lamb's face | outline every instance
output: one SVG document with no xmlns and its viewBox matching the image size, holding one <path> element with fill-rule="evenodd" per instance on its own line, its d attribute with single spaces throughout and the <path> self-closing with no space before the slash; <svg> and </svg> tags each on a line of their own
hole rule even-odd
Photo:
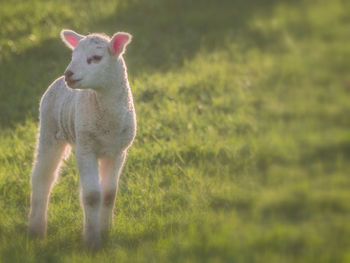
<svg viewBox="0 0 350 263">
<path fill-rule="evenodd" d="M 103 80 L 105 76 L 104 75 L 108 69 L 109 65 L 112 61 L 111 56 L 108 51 L 108 41 L 101 38 L 95 36 L 91 37 L 88 36 L 79 41 L 74 50 L 73 49 L 72 60 L 66 70 L 65 77 L 66 83 L 72 88 L 81 88 L 79 89 L 93 88 L 97 87 Z"/>
<path fill-rule="evenodd" d="M 68 86 L 75 89 L 98 89 L 102 87 L 110 77 L 111 74 L 117 74 L 118 67 L 116 67 L 116 62 L 120 55 L 121 56 L 125 49 L 125 46 L 130 42 L 131 36 L 126 33 L 118 33 L 114 35 L 112 39 L 110 39 L 106 36 L 93 34 L 85 37 L 78 34 L 72 31 L 67 30 L 63 30 L 61 34 L 63 41 L 73 50 L 72 59 L 65 72 L 65 80 Z"/>
</svg>

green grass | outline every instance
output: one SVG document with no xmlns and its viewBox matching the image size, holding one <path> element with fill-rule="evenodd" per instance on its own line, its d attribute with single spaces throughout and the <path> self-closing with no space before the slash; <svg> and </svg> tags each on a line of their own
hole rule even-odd
<svg viewBox="0 0 350 263">
<path fill-rule="evenodd" d="M 0 262 L 287 262 L 350 262 L 350 20 L 350 2 L 345 0 L 265 0 L 245 0 L 109 1 L 18 1 L 1 1 L 0 18 Z M 138 131 L 136 141 L 130 149 L 118 192 L 113 229 L 103 249 L 94 255 L 86 251 L 81 246 L 82 213 L 79 202 L 78 177 L 73 156 L 68 160 L 52 193 L 49 214 L 47 239 L 40 243 L 31 242 L 26 235 L 30 190 L 30 173 L 36 137 L 39 99 L 49 84 L 64 71 L 70 60 L 70 52 L 58 38 L 61 28 L 70 28 L 80 33 L 128 31 L 135 36 L 125 55 L 137 113 Z"/>
</svg>

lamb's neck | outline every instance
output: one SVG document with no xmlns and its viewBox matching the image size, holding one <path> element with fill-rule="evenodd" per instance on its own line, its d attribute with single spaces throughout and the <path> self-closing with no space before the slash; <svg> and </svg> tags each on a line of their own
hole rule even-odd
<svg viewBox="0 0 350 263">
<path fill-rule="evenodd" d="M 124 108 L 129 106 L 128 105 L 130 100 L 129 94 L 130 94 L 128 81 L 126 78 L 122 81 L 117 82 L 113 82 L 118 84 L 120 85 L 114 86 L 108 87 L 108 88 L 101 91 L 94 91 L 96 99 L 96 104 L 97 108 L 101 113 L 106 114 L 114 114 L 114 113 L 118 114 L 118 109 Z"/>
<path fill-rule="evenodd" d="M 109 68 L 110 72 L 107 74 L 111 77 L 105 81 L 100 88 L 94 91 L 98 108 L 101 112 L 105 113 L 118 113 L 118 109 L 132 106 L 132 98 L 129 86 L 126 67 L 123 59 L 121 56 L 116 62 L 114 67 Z"/>
</svg>

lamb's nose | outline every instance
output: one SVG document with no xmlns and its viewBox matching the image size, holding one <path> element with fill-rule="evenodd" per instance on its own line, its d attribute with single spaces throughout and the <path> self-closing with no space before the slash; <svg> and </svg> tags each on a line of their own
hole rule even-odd
<svg viewBox="0 0 350 263">
<path fill-rule="evenodd" d="M 68 70 L 66 71 L 65 71 L 64 75 L 66 80 L 67 79 L 68 79 L 73 76 L 74 73 L 72 71 Z"/>
</svg>

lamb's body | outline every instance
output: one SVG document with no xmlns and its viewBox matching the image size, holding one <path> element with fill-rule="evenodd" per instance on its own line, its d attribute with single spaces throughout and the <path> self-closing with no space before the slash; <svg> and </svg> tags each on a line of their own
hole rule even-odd
<svg viewBox="0 0 350 263">
<path fill-rule="evenodd" d="M 56 131 L 56 139 L 68 142 L 71 144 L 84 144 L 84 147 L 95 154 L 97 158 L 108 157 L 112 157 L 123 151 L 132 143 L 136 130 L 136 124 L 135 113 L 131 93 L 127 82 L 122 84 L 122 88 L 118 90 L 118 94 L 102 94 L 92 90 L 74 90 L 68 87 L 64 81 L 64 77 L 60 77 L 50 86 L 44 95 L 41 104 L 41 111 L 46 115 L 41 117 L 47 119 Z"/>
<path fill-rule="evenodd" d="M 85 217 L 84 224 L 84 237 L 87 245 L 91 247 L 99 247 L 101 240 L 101 231 L 107 230 L 112 223 L 114 203 L 117 191 L 118 181 L 126 155 L 126 151 L 132 143 L 136 133 L 136 117 L 131 92 L 128 81 L 126 68 L 122 55 L 131 37 L 128 33 L 116 33 L 111 40 L 107 36 L 94 34 L 85 37 L 69 30 L 63 30 L 61 34 L 63 40 L 70 48 L 74 49 L 71 63 L 67 67 L 64 77 L 60 77 L 51 84 L 43 96 L 40 105 L 40 124 L 38 144 L 32 178 L 32 186 L 31 209 L 29 223 L 29 231 L 32 236 L 44 236 L 46 231 L 46 214 L 49 197 L 60 163 L 69 144 L 75 146 L 76 161 L 79 173 Z"/>
</svg>

